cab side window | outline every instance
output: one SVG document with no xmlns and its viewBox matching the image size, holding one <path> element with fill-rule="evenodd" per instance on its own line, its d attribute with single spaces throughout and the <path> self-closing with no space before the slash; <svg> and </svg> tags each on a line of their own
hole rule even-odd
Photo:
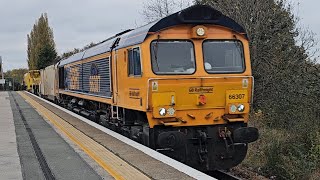
<svg viewBox="0 0 320 180">
<path fill-rule="evenodd" d="M 137 48 L 129 49 L 128 52 L 128 75 L 131 76 L 141 76 L 141 65 L 140 54 L 140 50 L 137 46 Z"/>
</svg>

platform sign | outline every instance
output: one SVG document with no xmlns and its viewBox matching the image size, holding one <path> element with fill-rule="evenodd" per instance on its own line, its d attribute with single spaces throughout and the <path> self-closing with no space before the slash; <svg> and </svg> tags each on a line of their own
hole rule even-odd
<svg viewBox="0 0 320 180">
<path fill-rule="evenodd" d="M 5 84 L 5 79 L 0 79 L 0 84 Z"/>
</svg>

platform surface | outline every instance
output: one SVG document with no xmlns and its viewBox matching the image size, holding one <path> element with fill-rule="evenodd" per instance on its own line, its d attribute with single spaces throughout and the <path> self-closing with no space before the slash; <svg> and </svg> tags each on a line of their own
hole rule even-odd
<svg viewBox="0 0 320 180">
<path fill-rule="evenodd" d="M 0 165 L 1 179 L 22 179 L 20 160 L 17 149 L 17 143 L 16 138 L 15 127 L 13 117 L 13 115 L 10 104 L 9 96 L 8 92 L 0 92 Z"/>
<path fill-rule="evenodd" d="M 10 123 L 15 125 L 15 131 L 11 129 L 11 139 L 16 139 L 16 143 L 10 148 L 17 150 L 19 155 L 14 165 L 21 167 L 22 168 L 15 168 L 18 174 L 25 179 L 45 179 L 44 170 L 39 161 L 39 157 L 37 157 L 34 146 L 30 139 L 29 131 L 31 131 L 41 151 L 52 174 L 55 179 L 83 179 L 85 180 L 90 179 L 95 180 L 102 179 L 93 168 L 86 163 L 83 159 L 39 114 L 36 110 L 19 95 L 15 92 L 11 92 L 9 98 L 6 102 L 4 109 L 9 112 L 11 108 L 12 112 L 13 121 Z M 7 123 L 2 129 L 9 129 Z M 24 116 L 26 122 L 23 122 L 23 118 L 21 114 Z M 12 151 L 7 148 L 7 152 Z M 11 180 L 16 178 L 7 178 Z M 5 93 L 7 97 L 9 93 Z M 109 179 L 113 179 L 111 175 Z M 1 105 L 5 103 L 0 102 Z M 9 104 L 7 103 L 10 98 Z M 3 147 L 2 143 L 0 146 Z"/>
</svg>

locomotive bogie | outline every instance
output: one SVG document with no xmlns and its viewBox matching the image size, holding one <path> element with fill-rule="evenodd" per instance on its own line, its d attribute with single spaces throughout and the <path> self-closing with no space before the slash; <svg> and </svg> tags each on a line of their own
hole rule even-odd
<svg viewBox="0 0 320 180">
<path fill-rule="evenodd" d="M 237 165 L 245 158 L 248 148 L 246 143 L 239 143 L 235 144 L 232 140 L 232 133 L 236 128 L 246 127 L 247 124 L 237 123 L 226 125 L 205 126 L 189 127 L 173 127 L 165 128 L 161 127 L 155 128 L 157 140 L 156 141 L 158 145 L 158 151 L 196 168 L 197 169 L 203 171 L 207 171 L 219 169 L 228 169 Z M 230 135 L 223 136 L 223 132 L 230 132 Z"/>
</svg>

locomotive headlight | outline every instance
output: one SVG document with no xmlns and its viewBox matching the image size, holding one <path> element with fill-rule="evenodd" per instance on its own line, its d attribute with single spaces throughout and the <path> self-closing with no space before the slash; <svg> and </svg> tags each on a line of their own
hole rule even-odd
<svg viewBox="0 0 320 180">
<path fill-rule="evenodd" d="M 165 108 L 160 108 L 159 111 L 159 115 L 161 116 L 165 116 L 166 114 L 167 113 Z"/>
<path fill-rule="evenodd" d="M 237 110 L 240 112 L 244 112 L 245 108 L 246 107 L 242 104 L 240 104 L 239 106 L 238 104 Z"/>
<path fill-rule="evenodd" d="M 171 109 L 170 107 L 167 111 L 168 115 L 173 116 L 175 113 L 175 109 L 171 107 Z"/>
<path fill-rule="evenodd" d="M 237 110 L 237 106 L 235 105 L 231 105 L 230 108 L 230 112 L 235 113 Z"/>
<path fill-rule="evenodd" d="M 204 36 L 205 34 L 205 29 L 201 27 L 197 29 L 196 32 L 198 36 Z"/>
</svg>

